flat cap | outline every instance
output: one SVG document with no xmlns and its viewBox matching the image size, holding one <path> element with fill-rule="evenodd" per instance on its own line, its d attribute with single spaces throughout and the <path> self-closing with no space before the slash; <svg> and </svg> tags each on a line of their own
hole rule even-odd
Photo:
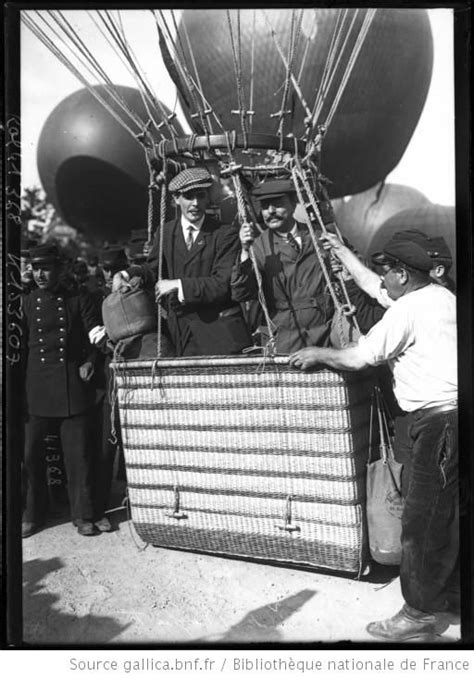
<svg viewBox="0 0 474 678">
<path fill-rule="evenodd" d="M 29 252 L 30 260 L 30 264 L 49 263 L 56 262 L 60 260 L 60 255 L 59 250 L 57 245 L 53 243 L 38 245 L 30 248 Z"/>
<path fill-rule="evenodd" d="M 261 200 L 270 197 L 280 197 L 286 194 L 295 192 L 295 188 L 293 182 L 289 179 L 270 179 L 257 185 L 253 188 L 251 193 L 254 198 Z"/>
<path fill-rule="evenodd" d="M 430 241 L 428 253 L 432 259 L 437 260 L 442 260 L 452 262 L 452 255 L 447 244 L 445 240 L 442 236 L 437 237 L 432 237 Z"/>
<path fill-rule="evenodd" d="M 378 252 L 372 255 L 372 260 L 374 264 L 381 265 L 390 265 L 403 264 L 416 270 L 428 272 L 433 267 L 433 263 L 424 246 L 412 239 L 406 238 L 402 238 L 399 234 L 395 234 L 385 245 L 382 252 Z"/>
<path fill-rule="evenodd" d="M 168 189 L 171 193 L 184 192 L 195 189 L 210 188 L 213 183 L 213 179 L 208 170 L 204 167 L 191 167 L 182 171 L 171 180 L 169 184 Z"/>
<path fill-rule="evenodd" d="M 404 240 L 414 242 L 418 244 L 424 248 L 428 253 L 429 249 L 431 240 L 426 233 L 418 229 L 408 229 L 404 230 L 395 232 L 392 236 L 393 240 Z"/>
</svg>

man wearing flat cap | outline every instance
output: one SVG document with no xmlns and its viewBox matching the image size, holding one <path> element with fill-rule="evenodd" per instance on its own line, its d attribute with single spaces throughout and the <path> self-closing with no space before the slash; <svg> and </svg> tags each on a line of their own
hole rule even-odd
<svg viewBox="0 0 474 678">
<path fill-rule="evenodd" d="M 334 308 L 310 234 L 307 227 L 295 221 L 293 214 L 297 204 L 297 199 L 293 183 L 290 179 L 272 179 L 263 182 L 253 189 L 252 196 L 259 202 L 264 223 L 267 228 L 257 239 L 253 224 L 243 224 L 240 230 L 241 251 L 238 263 L 234 266 L 231 279 L 232 295 L 236 301 L 242 302 L 258 298 L 258 286 L 249 253 L 251 244 L 262 278 L 264 295 L 272 321 L 277 328 L 275 348 L 278 353 L 289 353 L 303 347 L 315 345 L 326 346 L 330 341 L 331 324 Z"/>
<path fill-rule="evenodd" d="M 395 616 L 385 620 L 370 623 L 366 630 L 374 637 L 391 641 L 430 638 L 446 629 L 449 624 L 450 614 L 459 615 L 459 524 L 457 418 L 457 366 L 456 297 L 441 285 L 434 284 L 430 275 L 432 261 L 425 248 L 418 242 L 399 233 L 394 235 L 381 252 L 372 255 L 374 263 L 381 267 L 383 288 L 393 302 L 382 317 L 356 345 L 343 349 L 310 347 L 296 352 L 290 357 L 290 365 L 303 370 L 322 364 L 339 370 L 356 370 L 387 363 L 393 374 L 395 396 L 402 410 L 407 413 L 411 460 L 408 473 L 408 482 L 402 519 L 400 582 L 405 604 Z"/>
<path fill-rule="evenodd" d="M 27 478 L 26 507 L 23 518 L 22 536 L 27 537 L 35 533 L 45 521 L 47 507 L 46 462 L 44 452 L 44 439 L 53 423 L 57 425 L 63 450 L 72 520 L 81 535 L 88 536 L 96 532 L 93 523 L 90 468 L 90 417 L 96 395 L 91 380 L 94 372 L 95 352 L 88 339 L 88 333 L 101 323 L 90 297 L 64 285 L 60 280 L 61 264 L 58 246 L 45 244 L 34 247 L 29 251 L 35 287 L 24 299 L 22 347 L 26 376 L 26 393 L 28 418 L 25 429 L 25 448 L 24 461 Z"/>
<path fill-rule="evenodd" d="M 232 226 L 223 225 L 205 212 L 211 203 L 209 190 L 213 184 L 212 176 L 205 167 L 192 167 L 182 171 L 170 181 L 169 189 L 179 210 L 178 218 L 164 224 L 163 241 L 162 279 L 158 281 L 159 247 L 159 228 L 156 233 L 151 252 L 145 265 L 131 267 L 126 271 L 122 271 L 114 278 L 114 289 L 118 289 L 123 282 L 139 277 L 146 286 L 155 285 L 156 300 L 160 300 L 166 311 L 168 326 L 177 356 L 215 355 L 236 354 L 252 342 L 244 322 L 240 306 L 231 300 L 229 285 L 231 269 L 239 248 L 237 232 Z"/>
</svg>

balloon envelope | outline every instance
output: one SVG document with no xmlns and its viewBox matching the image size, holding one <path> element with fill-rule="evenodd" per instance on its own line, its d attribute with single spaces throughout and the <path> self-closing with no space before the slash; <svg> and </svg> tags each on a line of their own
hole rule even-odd
<svg viewBox="0 0 474 678">
<path fill-rule="evenodd" d="M 366 191 L 346 198 L 337 199 L 332 201 L 336 222 L 341 232 L 348 240 L 361 254 L 366 255 L 371 240 L 382 224 L 395 214 L 406 209 L 426 206 L 432 203 L 421 192 L 411 187 L 395 184 L 382 184 Z"/>
<path fill-rule="evenodd" d="M 431 78 L 433 58 L 432 36 L 427 11 L 417 9 L 379 9 L 370 27 L 324 140 L 322 149 L 321 170 L 332 182 L 329 191 L 332 198 L 362 192 L 384 179 L 400 160 L 413 133 L 424 105 Z M 251 132 L 276 134 L 279 120 L 269 117 L 281 109 L 286 70 L 272 35 L 272 29 L 284 55 L 288 57 L 292 9 L 240 10 L 240 53 L 237 38 L 237 15 L 235 9 L 230 12 L 235 37 L 233 52 L 226 10 L 191 10 L 183 11 L 180 27 L 181 41 L 188 65 L 195 63 L 204 95 L 226 130 L 240 130 L 239 116 L 231 112 L 239 109 L 233 56 L 240 58 L 242 91 L 246 110 L 254 108 Z M 298 76 L 303 94 L 311 109 L 322 80 L 340 9 L 305 9 L 300 38 L 296 45 L 293 72 Z M 286 110 L 292 111 L 285 119 L 284 134 L 292 133 L 299 137 L 304 133 L 304 109 L 292 88 Z M 318 122 L 326 120 L 344 71 L 349 63 L 354 40 L 350 38 L 344 51 Z M 359 33 L 366 10 L 348 10 L 348 24 L 354 18 L 354 37 Z M 215 133 L 222 133 L 221 127 L 214 123 Z"/>
<path fill-rule="evenodd" d="M 39 140 L 37 158 L 39 175 L 46 195 L 66 222 L 94 239 L 118 240 L 125 237 L 131 230 L 147 227 L 148 192 L 149 176 L 143 147 L 87 89 L 82 89 L 65 98 L 51 113 L 44 124 Z M 114 86 L 123 100 L 147 122 L 148 116 L 139 91 L 130 87 Z M 124 120 L 126 116 L 115 104 L 111 104 Z M 109 100 L 102 86 L 96 86 L 98 90 Z"/>
</svg>

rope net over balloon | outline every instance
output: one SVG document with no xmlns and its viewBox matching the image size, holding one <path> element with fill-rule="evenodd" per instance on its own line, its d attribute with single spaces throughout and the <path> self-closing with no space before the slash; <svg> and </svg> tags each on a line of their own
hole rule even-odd
<svg viewBox="0 0 474 678">
<path fill-rule="evenodd" d="M 258 223 L 249 191 L 256 182 L 277 176 L 291 179 L 337 312 L 355 320 L 342 275 L 333 273 L 319 247 L 316 232 L 336 228 L 329 198 L 360 192 L 382 180 L 400 160 L 421 114 L 429 85 L 432 66 L 432 40 L 426 11 L 369 8 L 305 9 L 278 10 L 146 10 L 146 15 L 156 28 L 156 58 L 162 60 L 173 83 L 191 134 L 183 136 L 176 125 L 176 105 L 171 114 L 162 104 L 146 76 L 125 29 L 122 10 L 89 10 L 86 16 L 136 82 L 147 116 L 139 115 L 120 94 L 94 50 L 71 22 L 71 13 L 60 10 L 22 11 L 22 22 L 61 61 L 144 149 L 150 176 L 148 222 L 149 246 L 154 236 L 154 204 L 160 201 L 160 234 L 166 218 L 166 187 L 171 177 L 189 165 L 206 164 L 213 175 L 231 186 L 240 222 Z M 261 298 L 272 342 L 273 330 L 262 294 Z M 261 282 L 255 259 L 251 254 L 260 291 Z"/>
</svg>

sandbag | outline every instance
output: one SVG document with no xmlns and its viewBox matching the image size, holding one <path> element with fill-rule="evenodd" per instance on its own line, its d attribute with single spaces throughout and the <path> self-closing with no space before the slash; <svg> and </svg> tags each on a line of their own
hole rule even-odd
<svg viewBox="0 0 474 678">
<path fill-rule="evenodd" d="M 401 519 L 403 511 L 403 501 L 401 487 L 401 478 L 403 465 L 397 462 L 394 457 L 387 409 L 380 390 L 377 385 L 374 389 L 371 411 L 369 457 L 367 466 L 366 493 L 367 502 L 366 507 L 370 553 L 373 559 L 377 562 L 384 565 L 399 565 L 401 558 Z M 376 416 L 378 424 L 380 459 L 372 460 L 372 435 Z"/>
<path fill-rule="evenodd" d="M 111 342 L 115 342 L 138 335 L 157 331 L 157 312 L 152 293 L 140 288 L 131 290 L 113 292 L 103 300 L 102 311 L 104 324 Z"/>
<path fill-rule="evenodd" d="M 401 474 L 403 466 L 392 459 L 379 459 L 367 465 L 367 516 L 370 552 L 373 559 L 377 562 L 384 565 L 399 565 L 401 557 L 401 518 L 403 510 L 403 503 L 401 491 Z"/>
</svg>

